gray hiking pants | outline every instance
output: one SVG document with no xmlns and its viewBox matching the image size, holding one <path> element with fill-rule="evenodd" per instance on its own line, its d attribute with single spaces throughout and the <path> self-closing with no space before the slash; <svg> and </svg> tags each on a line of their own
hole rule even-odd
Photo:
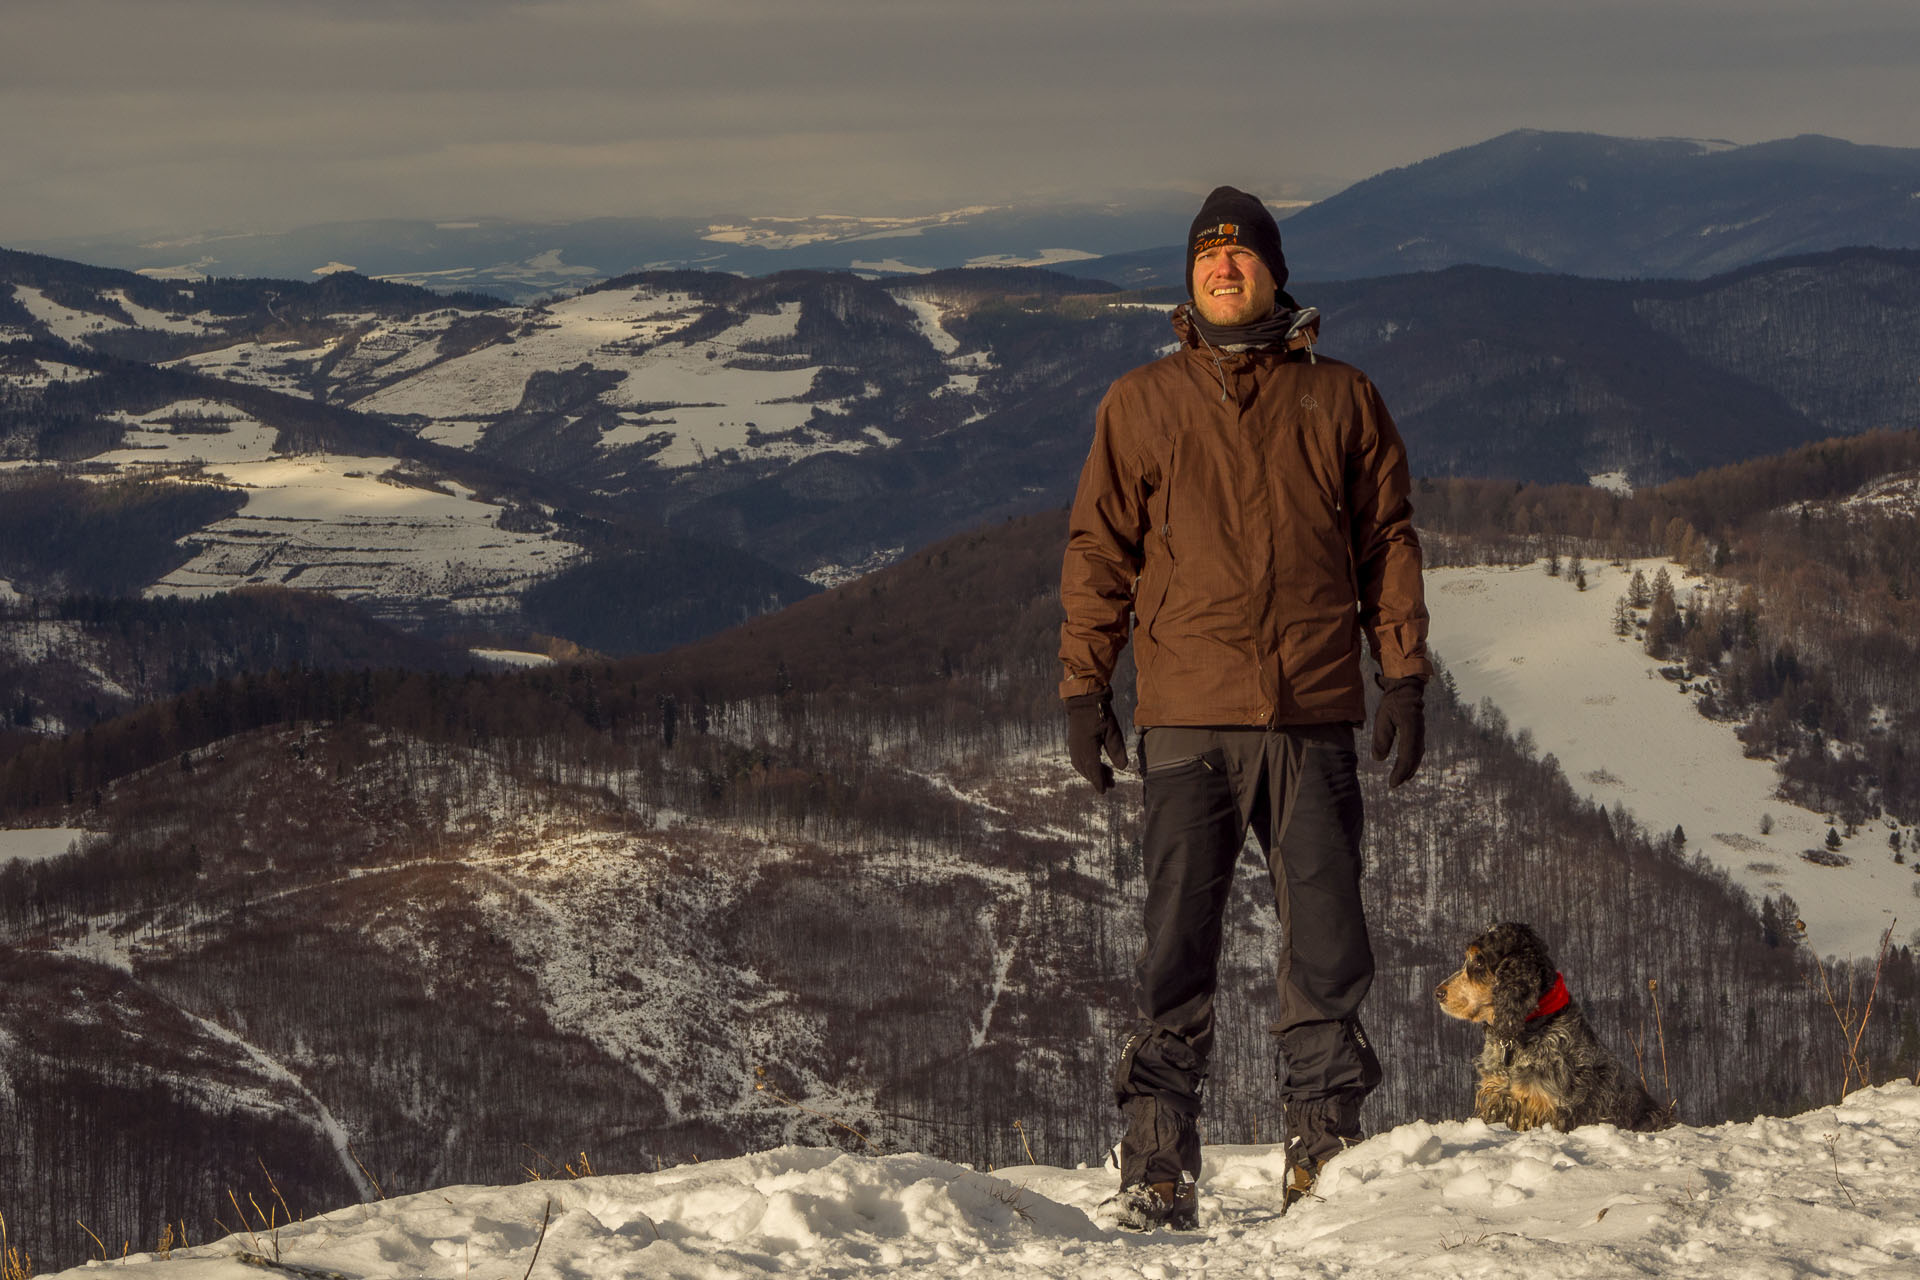
<svg viewBox="0 0 1920 1280">
<path fill-rule="evenodd" d="M 1143 859 L 1147 887 L 1144 946 L 1136 966 L 1137 1026 L 1124 1045 L 1113 1083 L 1129 1127 L 1122 1144 L 1123 1184 L 1175 1180 L 1181 1168 L 1197 1176 L 1199 1145 L 1193 1126 L 1214 1038 L 1214 1004 L 1224 915 L 1236 862 L 1249 827 L 1265 853 L 1282 934 L 1277 966 L 1279 1013 L 1273 1025 L 1289 1140 L 1317 1160 L 1359 1136 L 1358 1104 L 1380 1081 L 1380 1067 L 1356 1016 L 1375 971 L 1360 895 L 1362 810 L 1352 729 L 1344 724 L 1273 729 L 1150 728 L 1144 732 L 1145 804 Z"/>
</svg>

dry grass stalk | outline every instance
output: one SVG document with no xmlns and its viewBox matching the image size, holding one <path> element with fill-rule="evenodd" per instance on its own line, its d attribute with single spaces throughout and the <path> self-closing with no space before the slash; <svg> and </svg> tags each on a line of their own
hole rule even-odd
<svg viewBox="0 0 1920 1280">
<path fill-rule="evenodd" d="M 1830 983 L 1825 965 L 1816 959 L 1815 964 L 1820 976 L 1823 995 L 1839 1027 L 1843 1051 L 1843 1076 L 1840 1096 L 1843 1100 L 1857 1085 L 1862 1087 L 1870 1083 L 1868 1067 L 1860 1056 L 1860 1044 L 1877 995 L 1896 919 L 1889 923 L 1880 940 L 1872 982 L 1863 1008 L 1855 1018 L 1852 964 L 1849 960 L 1846 987 L 1846 1007 L 1842 1009 Z"/>
<path fill-rule="evenodd" d="M 1037 1164 L 1032 1152 L 1022 1121 L 1015 1119 L 1014 1126 L 1020 1134 L 1027 1159 L 1029 1164 Z"/>
<path fill-rule="evenodd" d="M 1847 1200 L 1850 1207 L 1857 1209 L 1858 1205 L 1844 1181 L 1841 1175 L 1837 1154 L 1837 1144 L 1838 1134 L 1830 1134 L 1825 1136 L 1825 1141 L 1831 1156 L 1837 1185 Z"/>
<path fill-rule="evenodd" d="M 256 1157 L 273 1197 L 278 1203 L 280 1211 L 283 1216 L 282 1221 L 290 1223 L 296 1220 L 296 1216 L 292 1212 L 280 1191 L 275 1180 L 265 1165 L 263 1159 Z"/>
<path fill-rule="evenodd" d="M 105 1245 L 97 1235 L 81 1221 L 76 1218 L 76 1223 L 94 1242 L 100 1253 L 99 1261 L 106 1262 L 108 1258 Z"/>
<path fill-rule="evenodd" d="M 227 1194 L 242 1227 L 246 1230 L 253 1242 L 255 1253 L 261 1253 L 262 1249 L 259 1238 L 238 1203 L 235 1193 L 229 1188 Z"/>
<path fill-rule="evenodd" d="M 597 1176 L 585 1151 L 577 1153 L 576 1161 L 558 1163 L 537 1149 L 523 1143 L 523 1148 L 531 1153 L 546 1166 L 546 1172 L 529 1165 L 523 1165 L 523 1172 L 529 1181 L 551 1180 L 563 1175 L 569 1179 L 576 1180 L 585 1177 Z"/>
<path fill-rule="evenodd" d="M 12 1246 L 8 1238 L 4 1214 L 0 1214 L 0 1280 L 31 1280 L 34 1274 L 31 1257 L 25 1250 Z"/>
<path fill-rule="evenodd" d="M 378 1198 L 382 1200 L 387 1198 L 385 1193 L 380 1183 L 371 1173 L 353 1150 L 350 1143 L 346 1145 L 347 1152 L 353 1159 L 367 1181 L 373 1188 Z"/>
<path fill-rule="evenodd" d="M 1656 1019 L 1656 1028 L 1658 1034 L 1663 1076 L 1663 1089 L 1667 1099 L 1666 1104 L 1670 1111 L 1677 1110 L 1677 1098 L 1673 1096 L 1666 1046 L 1663 1021 L 1657 994 L 1658 986 L 1658 979 L 1648 979 L 1648 989 L 1652 997 Z"/>
<path fill-rule="evenodd" d="M 1012 1213 L 1023 1222 L 1031 1222 L 1032 1214 L 1023 1201 L 1024 1189 L 1010 1186 L 1003 1188 L 988 1188 L 988 1194 L 994 1199 L 1009 1208 Z"/>
</svg>

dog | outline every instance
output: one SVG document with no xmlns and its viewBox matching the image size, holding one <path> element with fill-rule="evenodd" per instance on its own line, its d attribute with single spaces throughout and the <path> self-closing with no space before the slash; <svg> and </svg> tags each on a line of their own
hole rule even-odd
<svg viewBox="0 0 1920 1280">
<path fill-rule="evenodd" d="M 1653 1131 L 1674 1124 L 1673 1110 L 1658 1104 L 1598 1040 L 1570 995 L 1542 940 L 1525 924 L 1509 922 L 1496 924 L 1467 945 L 1463 967 L 1438 985 L 1434 994 L 1445 1014 L 1486 1026 L 1475 1097 L 1475 1116 L 1490 1124 L 1501 1123 L 1516 1131 L 1548 1126 L 1565 1132 L 1586 1124 L 1609 1123 L 1626 1130 Z"/>
</svg>

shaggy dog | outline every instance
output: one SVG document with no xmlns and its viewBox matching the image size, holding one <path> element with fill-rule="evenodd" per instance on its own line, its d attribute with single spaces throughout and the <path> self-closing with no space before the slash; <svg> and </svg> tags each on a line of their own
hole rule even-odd
<svg viewBox="0 0 1920 1280">
<path fill-rule="evenodd" d="M 1475 1115 L 1489 1123 L 1503 1123 L 1517 1131 L 1548 1125 L 1564 1132 L 1585 1124 L 1610 1123 L 1624 1129 L 1647 1131 L 1666 1127 L 1675 1122 L 1670 1108 L 1660 1106 L 1594 1036 L 1538 936 L 1524 923 L 1500 923 L 1489 929 L 1467 946 L 1464 966 L 1435 989 L 1435 996 L 1446 1014 L 1487 1027 L 1475 1100 Z"/>
</svg>

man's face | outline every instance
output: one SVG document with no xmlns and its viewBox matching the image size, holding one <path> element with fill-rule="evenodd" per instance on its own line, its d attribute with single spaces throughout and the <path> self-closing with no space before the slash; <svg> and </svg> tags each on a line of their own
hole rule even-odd
<svg viewBox="0 0 1920 1280">
<path fill-rule="evenodd" d="M 1277 292 L 1272 275 L 1259 255 L 1248 246 L 1228 244 L 1204 250 L 1195 257 L 1192 267 L 1192 286 L 1196 306 L 1203 318 L 1217 326 L 1238 326 L 1264 319 L 1273 311 Z"/>
</svg>

